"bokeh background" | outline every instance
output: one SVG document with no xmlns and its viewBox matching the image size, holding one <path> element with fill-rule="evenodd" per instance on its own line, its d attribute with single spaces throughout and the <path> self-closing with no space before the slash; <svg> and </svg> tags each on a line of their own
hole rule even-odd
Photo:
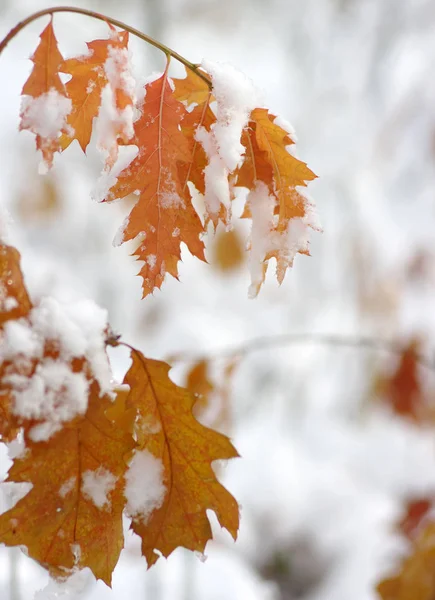
<svg viewBox="0 0 435 600">
<path fill-rule="evenodd" d="M 295 125 L 299 155 L 320 177 L 308 186 L 316 202 L 325 233 L 312 233 L 311 257 L 299 256 L 280 288 L 270 267 L 265 286 L 256 300 L 247 299 L 249 280 L 245 248 L 248 223 L 237 223 L 233 233 L 218 232 L 207 239 L 207 265 L 184 253 L 179 282 L 169 279 L 155 296 L 141 300 L 140 282 L 127 248 L 113 248 L 112 240 L 129 204 L 99 205 L 89 198 L 103 164 L 92 149 L 86 158 L 75 143 L 56 162 L 51 174 L 40 177 L 32 134 L 18 133 L 20 90 L 32 66 L 29 59 L 48 18 L 35 22 L 14 39 L 0 58 L 0 201 L 10 214 L 9 237 L 21 251 L 27 281 L 34 298 L 49 294 L 65 300 L 86 296 L 107 308 L 112 327 L 151 358 L 178 358 L 171 376 L 182 384 L 197 357 L 207 356 L 213 390 L 204 401 L 202 418 L 230 435 L 243 458 L 218 467 L 221 478 L 241 504 L 241 529 L 237 544 L 213 522 L 217 538 L 207 546 L 207 560 L 179 549 L 148 572 L 137 541 L 130 533 L 110 590 L 84 571 L 64 597 L 91 600 L 349 600 L 375 600 L 377 583 L 397 569 L 410 544 L 397 527 L 412 501 L 424 499 L 430 507 L 435 489 L 434 371 L 405 363 L 399 349 L 412 347 L 430 357 L 433 353 L 435 272 L 435 3 L 431 0 L 88 0 L 74 3 L 123 20 L 167 44 L 196 63 L 205 58 L 230 62 L 250 76 L 263 91 L 267 105 Z M 7 600 L 26 600 L 47 584 L 47 574 L 17 549 L 0 549 L 0 598 Z M 55 27 L 63 56 L 86 52 L 85 42 L 107 34 L 105 26 L 84 16 L 55 15 Z M 2 0 L 0 4 L 0 37 L 29 13 L 52 5 L 44 0 Z M 133 38 L 131 45 L 138 82 L 164 67 L 163 55 Z M 368 347 L 316 343 L 312 335 L 331 334 L 345 341 L 367 337 L 394 341 L 397 353 Z M 250 342 L 250 350 L 242 353 L 228 377 L 228 351 Z M 128 364 L 125 355 L 113 356 L 115 376 L 121 379 Z M 12 490 L 6 484 L 2 491 L 2 509 L 10 506 Z M 36 598 L 57 598 L 60 591 L 53 585 Z M 278 339 L 285 334 L 306 334 L 301 341 Z M 3 450 L 0 466 L 5 474 L 10 463 Z M 235 214 L 241 214 L 242 197 L 236 203 Z"/>
</svg>

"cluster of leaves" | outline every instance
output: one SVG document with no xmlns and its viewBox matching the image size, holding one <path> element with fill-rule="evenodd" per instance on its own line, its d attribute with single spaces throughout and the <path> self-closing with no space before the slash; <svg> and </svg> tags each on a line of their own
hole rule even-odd
<svg viewBox="0 0 435 600">
<path fill-rule="evenodd" d="M 133 255 L 143 262 L 140 270 L 144 297 L 162 285 L 166 272 L 177 278 L 180 255 L 180 243 L 184 242 L 192 254 L 205 261 L 202 237 L 210 221 L 216 229 L 219 222 L 230 227 L 231 207 L 224 205 L 218 197 L 215 203 L 207 202 L 207 196 L 216 193 L 207 189 L 206 167 L 212 160 L 206 151 L 207 144 L 199 141 L 198 131 L 213 138 L 217 121 L 212 82 L 207 74 L 199 68 L 188 69 L 185 79 L 170 79 L 169 74 L 169 54 L 164 74 L 145 86 L 143 103 L 137 106 L 134 85 L 129 79 L 128 64 L 128 32 L 117 32 L 112 26 L 110 37 L 88 43 L 89 54 L 64 61 L 59 51 L 51 21 L 41 35 L 39 46 L 33 56 L 34 68 L 23 89 L 24 98 L 21 127 L 35 132 L 37 148 L 41 150 L 47 167 L 52 165 L 54 153 L 65 149 L 76 139 L 85 153 L 91 138 L 95 119 L 104 111 L 104 133 L 96 142 L 106 155 L 105 172 L 109 171 L 117 162 L 119 145 L 135 145 L 138 153 L 133 161 L 118 173 L 103 200 L 112 201 L 135 193 L 138 199 L 122 227 L 120 241 L 136 240 L 139 244 Z M 219 143 L 214 140 L 217 150 L 217 159 L 229 180 L 227 184 L 230 201 L 239 186 L 254 192 L 260 184 L 268 191 L 275 204 L 270 222 L 265 224 L 269 236 L 286 236 L 292 219 L 306 218 L 311 209 L 309 201 L 296 188 L 315 178 L 312 171 L 288 149 L 294 144 L 291 135 L 276 122 L 276 117 L 263 107 L 251 111 L 240 141 L 244 154 L 241 164 L 227 166 L 219 154 Z M 260 259 L 263 275 L 255 286 L 254 295 L 258 292 L 265 275 L 269 258 L 276 257 L 278 281 L 282 283 L 287 267 L 291 266 L 296 252 L 309 253 L 306 243 L 297 244 L 289 251 L 285 243 L 266 248 Z M 40 124 L 35 125 L 32 113 L 39 100 L 43 100 L 45 108 L 50 102 L 50 94 L 58 106 L 57 125 L 43 136 Z M 204 219 L 200 218 L 192 203 L 192 188 L 206 197 Z M 60 72 L 71 76 L 65 86 L 62 82 Z M 242 217 L 251 217 L 249 201 Z M 135 109 L 139 109 L 139 119 L 131 119 Z M 107 94 L 110 102 L 110 112 L 107 106 Z"/>
<path fill-rule="evenodd" d="M 128 468 L 137 454 L 146 451 L 161 462 L 163 483 L 166 489 L 163 499 L 145 519 L 132 515 L 131 528 L 142 538 L 142 551 L 150 567 L 158 558 L 156 550 L 167 557 L 178 545 L 202 553 L 212 534 L 205 510 L 213 509 L 222 525 L 236 538 L 238 527 L 238 506 L 234 499 L 217 480 L 211 466 L 211 461 L 238 456 L 227 437 L 203 426 L 191 415 L 195 397 L 189 391 L 175 385 L 168 376 L 169 366 L 165 363 L 145 358 L 141 352 L 131 349 L 132 364 L 115 399 L 101 392 L 86 357 L 75 357 L 70 364 L 72 372 L 84 372 L 89 382 L 87 411 L 68 422 L 49 439 L 35 442 L 31 432 L 38 423 L 38 418 L 24 418 L 14 411 L 14 393 L 9 382 L 11 373 L 22 373 L 31 378 L 39 366 L 22 356 L 14 362 L 2 361 L 0 376 L 1 439 L 6 442 L 22 436 L 26 451 L 14 459 L 7 481 L 19 483 L 30 482 L 33 487 L 14 507 L 0 516 L 0 543 L 25 546 L 30 556 L 48 568 L 53 575 L 62 576 L 77 568 L 89 567 L 96 576 L 110 585 L 112 573 L 123 545 L 122 515 L 126 504 L 125 479 Z M 19 265 L 19 254 L 13 247 L 0 245 L 0 286 L 9 301 L 0 313 L 0 324 L 2 331 L 8 322 L 27 320 L 32 308 Z M 114 476 L 104 501 L 98 502 L 86 493 L 82 475 L 88 472 Z M 47 341 L 43 358 L 58 358 L 58 340 Z M 109 337 L 107 343 L 114 345 L 116 341 Z"/>
<path fill-rule="evenodd" d="M 59 578 L 85 566 L 109 585 L 123 544 L 122 514 L 131 517 L 131 529 L 140 536 L 148 567 L 155 563 L 160 553 L 166 557 L 179 545 L 202 553 L 212 533 L 205 510 L 214 510 L 221 525 L 236 538 L 239 518 L 238 503 L 217 480 L 210 463 L 238 455 L 227 437 L 200 424 L 192 412 L 196 398 L 201 397 L 195 415 L 205 408 L 212 390 L 205 363 L 193 366 L 186 389 L 176 386 L 169 377 L 169 365 L 147 358 L 139 351 L 130 347 L 132 363 L 119 390 L 103 390 L 87 355 L 63 356 L 60 339 L 50 333 L 43 341 L 40 355 L 27 357 L 25 351 L 2 355 L 0 365 L 0 439 L 5 443 L 20 439 L 25 450 L 15 456 L 7 478 L 10 482 L 31 484 L 31 489 L 16 505 L 0 516 L 0 543 L 25 547 L 29 555 Z M 110 37 L 89 42 L 87 55 L 64 59 L 59 50 L 51 19 L 41 34 L 39 44 L 32 57 L 33 69 L 23 88 L 20 129 L 32 131 L 46 167 L 51 169 L 55 154 L 65 151 L 75 139 L 85 153 L 94 136 L 105 158 L 103 173 L 110 183 L 104 200 L 109 202 L 133 193 L 138 197 L 121 230 L 120 241 L 137 240 L 134 256 L 142 262 L 143 296 L 160 287 L 167 272 L 177 278 L 181 242 L 185 243 L 193 255 L 205 261 L 203 235 L 210 223 L 215 230 L 220 222 L 230 227 L 231 203 L 239 186 L 254 194 L 260 187 L 273 202 L 270 217 L 263 229 L 273 242 L 265 245 L 259 255 L 261 274 L 255 284 L 255 295 L 263 282 L 269 259 L 275 257 L 280 283 L 297 252 L 308 253 L 306 242 L 293 241 L 289 250 L 287 236 L 292 219 L 306 219 L 307 227 L 314 227 L 308 216 L 311 204 L 297 189 L 315 176 L 289 149 L 295 141 L 266 108 L 251 109 L 240 132 L 241 159 L 228 166 L 223 157 L 215 131 L 231 122 L 231 115 L 223 114 L 209 74 L 192 64 L 183 80 L 169 78 L 169 51 L 164 74 L 146 84 L 142 101 L 138 104 L 134 80 L 129 72 L 128 33 L 110 26 Z M 14 381 L 25 379 L 31 382 L 41 371 L 42 361 L 62 364 L 86 383 L 85 409 L 64 420 L 46 437 L 34 434 L 46 425 L 38 410 L 18 411 Z M 11 322 L 32 332 L 34 307 L 24 283 L 18 250 L 0 241 L 0 336 L 5 348 Z M 152 501 L 135 497 L 133 509 L 127 488 L 133 464 L 146 477 L 146 464 L 157 465 L 163 494 Z M 225 203 L 213 187 L 211 164 L 214 159 L 226 181 L 229 203 Z M 119 168 L 122 146 L 137 146 L 137 156 L 126 166 Z M 59 382 L 54 390 L 53 409 L 64 402 L 66 384 Z M 205 196 L 205 216 L 200 218 L 192 202 L 195 193 Z M 102 484 L 99 494 L 90 492 L 85 479 L 90 476 Z M 103 348 L 120 344 L 106 329 Z M 243 218 L 254 217 L 249 195 Z M 228 379 L 235 364 L 229 363 L 225 374 Z M 214 145 L 214 156 L 207 150 Z M 225 384 L 220 392 L 227 395 Z"/>
</svg>

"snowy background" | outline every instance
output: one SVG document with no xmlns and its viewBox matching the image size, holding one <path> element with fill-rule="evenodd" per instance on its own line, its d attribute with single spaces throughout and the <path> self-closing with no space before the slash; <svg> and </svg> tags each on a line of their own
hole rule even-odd
<svg viewBox="0 0 435 600">
<path fill-rule="evenodd" d="M 160 292 L 142 301 L 137 269 L 125 248 L 113 248 L 111 242 L 125 214 L 126 204 L 98 205 L 89 198 L 101 169 L 101 159 L 92 150 L 86 160 L 75 143 L 56 162 L 51 175 L 39 177 L 33 135 L 18 132 L 19 94 L 31 68 L 30 57 L 47 19 L 32 24 L 10 44 L 0 59 L 1 103 L 0 120 L 1 202 L 11 213 L 10 238 L 22 253 L 24 273 L 34 298 L 50 293 L 63 301 L 89 297 L 108 309 L 111 326 L 150 357 L 216 355 L 255 338 L 292 333 L 331 333 L 344 336 L 366 335 L 401 341 L 418 338 L 429 354 L 435 329 L 434 293 L 435 171 L 435 4 L 428 0 L 126 0 L 76 2 L 77 6 L 103 11 L 154 36 L 196 63 L 205 58 L 232 62 L 262 87 L 268 107 L 292 122 L 298 135 L 298 153 L 320 178 L 308 186 L 316 202 L 325 233 L 313 235 L 311 259 L 300 255 L 279 289 L 271 271 L 257 300 L 248 300 L 249 275 L 245 260 L 234 270 L 223 270 L 216 258 L 216 240 L 208 239 L 208 266 L 184 253 L 179 282 L 167 281 Z M 407 547 L 393 529 L 408 499 L 435 494 L 435 433 L 431 427 L 419 428 L 396 416 L 372 396 L 377 375 L 394 369 L 397 358 L 384 352 L 307 344 L 261 346 L 242 359 L 232 379 L 225 427 L 243 458 L 221 468 L 222 479 L 241 504 L 241 534 L 236 544 L 216 526 L 216 541 L 208 545 L 206 563 L 180 549 L 148 572 L 136 539 L 127 534 L 127 544 L 114 575 L 113 591 L 84 571 L 68 598 L 176 600 L 368 600 L 376 598 L 375 584 L 394 567 Z M 0 598 L 25 600 L 47 584 L 47 574 L 16 549 L 0 549 Z M 104 25 L 80 16 L 56 15 L 55 28 L 64 56 L 85 52 L 85 42 L 107 34 Z M 0 8 L 0 37 L 29 13 L 52 5 L 42 0 L 2 0 Z M 161 54 L 134 39 L 131 45 L 139 81 L 165 65 Z M 124 356 L 114 356 L 115 374 L 120 379 L 127 364 Z M 188 362 L 174 368 L 173 377 L 182 383 Z M 48 588 L 39 598 L 56 598 L 55 588 Z M 236 229 L 241 239 L 248 233 L 245 222 Z M 434 385 L 435 374 L 426 371 L 427 386 Z M 0 463 L 5 473 L 9 464 L 4 451 Z M 223 376 L 216 360 L 214 376 Z"/>
</svg>

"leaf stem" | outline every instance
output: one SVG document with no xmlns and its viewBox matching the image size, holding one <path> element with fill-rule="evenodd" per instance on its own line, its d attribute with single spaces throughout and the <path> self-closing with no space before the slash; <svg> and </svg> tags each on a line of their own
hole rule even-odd
<svg viewBox="0 0 435 600">
<path fill-rule="evenodd" d="M 204 81 L 211 89 L 212 85 L 210 80 L 205 73 L 200 70 L 200 65 L 191 62 L 170 48 L 138 30 L 116 19 L 88 9 L 76 7 L 61 6 L 41 10 L 34 13 L 14 26 L 0 43 L 0 55 L 8 44 L 21 30 L 34 21 L 44 16 L 62 12 L 79 14 L 103 21 L 125 30 L 142 40 L 162 51 L 167 57 L 171 56 L 193 72 Z"/>
</svg>

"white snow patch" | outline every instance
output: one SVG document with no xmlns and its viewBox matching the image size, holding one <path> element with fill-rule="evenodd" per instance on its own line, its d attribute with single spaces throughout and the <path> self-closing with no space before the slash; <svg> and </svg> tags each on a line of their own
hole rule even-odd
<svg viewBox="0 0 435 600">
<path fill-rule="evenodd" d="M 113 239 L 112 244 L 114 247 L 118 247 L 123 243 L 123 239 L 125 230 L 128 226 L 130 218 L 130 216 L 126 217 L 121 225 L 118 229 Z"/>
<path fill-rule="evenodd" d="M 24 458 L 28 451 L 26 447 L 23 434 L 20 432 L 17 438 L 6 444 L 9 459 L 13 460 L 15 459 Z"/>
<path fill-rule="evenodd" d="M 229 64 L 207 60 L 202 60 L 202 66 L 211 76 L 213 87 L 213 91 L 217 104 L 217 121 L 212 127 L 212 131 L 219 154 L 230 173 L 241 164 L 245 150 L 240 140 L 243 129 L 247 125 L 250 112 L 261 104 L 258 90 L 250 79 L 233 66 Z"/>
<path fill-rule="evenodd" d="M 63 483 L 59 490 L 59 495 L 63 498 L 64 498 L 75 488 L 77 480 L 77 476 L 73 476 Z"/>
<path fill-rule="evenodd" d="M 204 127 L 199 127 L 194 138 L 201 143 L 208 158 L 208 163 L 204 170 L 205 182 L 205 192 L 204 201 L 207 213 L 211 216 L 218 216 L 222 204 L 230 210 L 230 190 L 228 178 L 229 172 L 223 160 L 218 151 L 215 138 L 211 132 L 207 132 Z"/>
<path fill-rule="evenodd" d="M 73 373 L 69 365 L 58 360 L 46 359 L 39 363 L 31 377 L 17 373 L 4 376 L 5 383 L 12 386 L 14 401 L 12 409 L 14 413 L 28 419 L 36 419 L 44 422 L 31 428 L 29 435 L 32 440 L 36 442 L 49 439 L 55 432 L 61 429 L 63 422 L 69 421 L 79 414 L 84 414 L 87 407 L 89 382 L 83 373 Z"/>
<path fill-rule="evenodd" d="M 152 254 L 150 254 L 146 257 L 146 261 L 149 267 L 152 269 L 155 267 L 156 263 L 156 255 Z"/>
<path fill-rule="evenodd" d="M 107 198 L 110 202 L 118 199 L 108 192 L 118 181 L 118 177 L 130 164 L 138 154 L 138 147 L 135 145 L 128 145 L 119 147 L 116 161 L 110 170 L 103 170 L 103 171 L 91 193 L 92 199 L 98 202 L 101 202 Z"/>
<path fill-rule="evenodd" d="M 306 214 L 302 217 L 290 218 L 286 232 L 278 232 L 276 228 L 278 216 L 273 213 L 277 199 L 272 195 L 270 195 L 267 186 L 262 182 L 257 182 L 256 188 L 248 194 L 247 201 L 251 210 L 252 220 L 252 226 L 250 238 L 250 247 L 249 266 L 251 277 L 251 284 L 248 291 L 248 297 L 255 298 L 265 277 L 266 259 L 268 254 L 273 252 L 277 254 L 278 266 L 279 271 L 291 266 L 295 257 L 298 252 L 308 250 L 310 229 L 319 229 L 319 223 L 309 199 L 303 196 L 306 201 L 305 208 Z"/>
<path fill-rule="evenodd" d="M 83 372 L 72 371 L 72 359 L 83 357 L 88 361 L 93 378 L 97 381 L 102 393 L 109 393 L 112 388 L 110 367 L 105 349 L 105 333 L 107 326 L 107 312 L 88 299 L 68 304 L 60 304 L 57 300 L 48 297 L 42 299 L 39 305 L 31 310 L 27 319 L 6 322 L 2 334 L 0 348 L 0 361 L 11 361 L 15 367 L 19 366 L 18 372 L 9 366 L 3 381 L 11 387 L 14 402 L 11 410 L 24 418 L 43 421 L 31 429 L 30 436 L 34 441 L 47 440 L 50 436 L 61 428 L 63 422 L 71 420 L 78 414 L 83 414 L 87 409 L 89 381 Z M 44 357 L 45 346 L 48 342 L 53 343 L 59 352 L 58 358 Z M 36 368 L 32 361 L 37 361 Z"/>
<path fill-rule="evenodd" d="M 21 129 L 28 129 L 39 136 L 53 140 L 58 138 L 60 134 L 66 127 L 66 118 L 70 114 L 72 107 L 72 101 L 53 88 L 50 91 L 37 97 L 25 96 L 22 98 L 21 111 Z"/>
<path fill-rule="evenodd" d="M 151 513 L 162 505 L 166 492 L 166 488 L 163 482 L 163 464 L 161 460 L 155 457 L 147 450 L 144 450 L 136 452 L 130 462 L 128 470 L 125 476 L 126 481 L 125 490 L 125 494 L 127 501 L 127 505 L 126 509 L 129 516 L 137 518 L 146 523 Z"/>
<path fill-rule="evenodd" d="M 83 494 L 95 504 L 100 509 L 106 508 L 106 510 L 110 509 L 111 504 L 108 495 L 114 488 L 117 480 L 116 476 L 100 465 L 95 471 L 87 470 L 82 475 L 82 485 L 81 490 Z"/>
<path fill-rule="evenodd" d="M 298 139 L 296 135 L 294 127 L 287 120 L 282 117 L 278 115 L 279 116 L 276 116 L 274 120 L 274 124 L 283 129 L 289 134 L 289 136 L 294 143 L 296 143 Z"/>
<path fill-rule="evenodd" d="M 22 99 L 20 115 L 21 117 L 20 129 L 26 129 L 31 131 L 35 134 L 40 137 L 39 143 L 42 150 L 46 149 L 50 151 L 54 141 L 58 139 L 62 133 L 68 133 L 71 137 L 73 130 L 67 123 L 67 118 L 72 109 L 72 101 L 53 88 L 39 97 L 25 96 Z M 40 167 L 40 172 L 43 173 L 47 171 L 50 166 L 43 161 Z"/>
<path fill-rule="evenodd" d="M 95 124 L 97 147 L 103 155 L 105 161 L 105 165 L 103 173 L 109 171 L 117 161 L 119 148 L 118 138 L 127 143 L 134 136 L 134 127 L 133 123 L 135 115 L 136 95 L 136 83 L 132 73 L 128 49 L 109 46 L 108 51 L 108 57 L 104 65 L 104 72 L 108 83 L 103 89 L 101 95 L 101 102 L 98 117 Z M 119 107 L 119 92 L 122 92 L 125 106 Z"/>
</svg>

